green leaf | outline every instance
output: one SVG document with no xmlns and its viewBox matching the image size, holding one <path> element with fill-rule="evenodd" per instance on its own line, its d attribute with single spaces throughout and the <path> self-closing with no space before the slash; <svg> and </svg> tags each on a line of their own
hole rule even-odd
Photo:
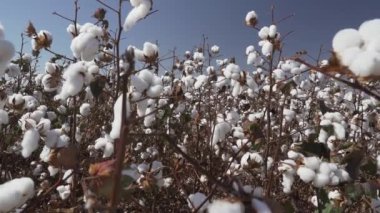
<svg viewBox="0 0 380 213">
<path fill-rule="evenodd" d="M 327 159 L 331 158 L 330 157 L 330 151 L 326 146 L 325 144 L 321 143 L 302 143 L 300 152 L 306 155 L 306 156 L 315 155 L 319 157 L 323 157 Z"/>
<path fill-rule="evenodd" d="M 374 160 L 372 159 L 368 159 L 367 163 L 360 167 L 361 171 L 369 175 L 374 176 L 377 174 L 377 166 Z"/>
<path fill-rule="evenodd" d="M 341 208 L 334 205 L 330 203 L 328 203 L 327 205 L 326 203 L 324 210 L 323 208 L 322 213 L 341 213 L 342 211 L 342 209 Z"/>
<path fill-rule="evenodd" d="M 345 194 L 352 200 L 358 200 L 363 194 L 364 196 L 364 191 L 361 185 L 362 184 L 353 183 L 351 184 L 346 184 L 344 188 Z"/>
</svg>

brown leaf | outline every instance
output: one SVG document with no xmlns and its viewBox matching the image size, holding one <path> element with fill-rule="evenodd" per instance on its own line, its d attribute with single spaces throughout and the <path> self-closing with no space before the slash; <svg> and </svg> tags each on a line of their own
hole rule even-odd
<svg viewBox="0 0 380 213">
<path fill-rule="evenodd" d="M 104 8 L 99 8 L 94 12 L 93 17 L 99 20 L 99 21 L 103 21 L 105 17 L 106 11 Z"/>
<path fill-rule="evenodd" d="M 111 176 L 112 172 L 113 174 L 115 161 L 114 159 L 112 160 L 110 160 L 98 163 L 92 164 L 90 165 L 89 170 L 89 174 L 92 176 Z"/>
<path fill-rule="evenodd" d="M 71 169 L 75 168 L 78 162 L 78 152 L 77 148 L 73 145 L 69 145 L 68 147 L 61 148 L 53 150 L 53 151 L 50 155 L 49 163 L 53 166 L 57 168 Z"/>
<path fill-rule="evenodd" d="M 27 27 L 25 33 L 26 31 L 27 36 L 32 38 L 33 37 L 37 35 L 36 29 L 35 28 L 33 24 L 31 23 L 33 22 L 29 22 L 28 26 Z"/>
</svg>

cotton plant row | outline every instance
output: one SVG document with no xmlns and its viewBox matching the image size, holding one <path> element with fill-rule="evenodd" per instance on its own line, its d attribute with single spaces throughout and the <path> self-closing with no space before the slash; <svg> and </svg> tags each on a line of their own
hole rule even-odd
<svg viewBox="0 0 380 213">
<path fill-rule="evenodd" d="M 6 151 L 17 157 L 32 161 L 31 168 L 32 179 L 27 177 L 11 180 L 0 186 L 19 199 L 10 200 L 6 197 L 0 197 L 0 211 L 9 211 L 20 207 L 29 199 L 43 194 L 52 179 L 59 177 L 60 181 L 51 192 L 62 201 L 66 201 L 78 191 L 76 166 L 81 166 L 71 154 L 79 151 L 83 165 L 81 171 L 89 170 L 82 182 L 89 184 L 90 190 L 83 188 L 84 206 L 88 209 L 95 208 L 109 193 L 103 191 L 112 179 L 113 165 L 123 119 L 129 122 L 129 144 L 122 175 L 130 184 L 123 188 L 135 196 L 141 208 L 147 207 L 152 194 L 159 197 L 174 196 L 185 207 L 193 210 L 213 212 L 242 212 L 252 209 L 261 212 L 273 212 L 275 207 L 267 198 L 285 194 L 286 199 L 276 202 L 284 206 L 302 183 L 310 189 L 325 190 L 332 205 L 337 208 L 346 205 L 347 195 L 342 187 L 369 175 L 359 169 L 362 163 L 373 162 L 377 174 L 380 167 L 375 141 L 380 139 L 377 108 L 378 101 L 360 91 L 329 78 L 294 59 L 275 59 L 281 47 L 281 38 L 278 28 L 275 24 L 259 27 L 257 12 L 250 11 L 245 20 L 248 26 L 256 30 L 259 41 L 257 45 L 248 45 L 245 51 L 247 57 L 245 61 L 251 69 L 243 70 L 237 60 L 220 57 L 221 48 L 215 44 L 208 49 L 200 48 L 185 52 L 183 58 L 177 56 L 173 61 L 173 71 L 162 70 L 158 65 L 161 56 L 158 45 L 150 42 L 125 48 L 132 58 L 122 57 L 117 61 L 108 39 L 109 33 L 106 27 L 91 23 L 71 24 L 66 28 L 71 40 L 72 60 L 54 60 L 47 62 L 39 73 L 25 72 L 22 66 L 25 62 L 31 65 L 35 58 L 25 52 L 18 60 L 13 58 L 15 53 L 13 45 L 4 38 L 4 31 L 1 27 L 0 48 L 4 54 L 0 61 L 0 75 L 5 80 L 0 83 L 0 133 L 2 137 L 12 135 L 5 145 Z M 371 35 L 376 33 L 377 19 L 363 23 L 359 30 L 342 30 L 333 38 L 333 49 L 340 62 L 359 77 L 371 77 L 376 75 L 376 38 Z M 153 1 L 147 0 L 130 1 L 132 8 L 125 19 L 124 30 L 128 31 L 151 11 Z M 34 52 L 50 48 L 54 37 L 46 30 L 37 31 L 30 23 L 27 32 L 32 40 L 32 47 Z M 229 194 L 219 191 L 209 197 L 210 187 L 215 184 L 213 178 L 229 186 L 234 193 Z M 319 208 L 317 190 L 307 190 L 302 200 Z M 128 85 L 125 100 L 121 93 L 112 93 L 118 78 L 122 78 L 121 82 Z M 174 151 L 162 135 L 175 135 L 175 145 L 182 152 Z M 204 174 L 183 155 L 189 156 L 211 172 Z M 272 194 L 265 194 L 268 190 L 263 182 L 270 178 L 272 173 L 274 178 Z M 362 64 L 364 60 L 369 60 L 368 68 L 358 71 L 356 63 Z M 330 65 L 328 61 L 322 61 L 318 66 L 322 68 Z M 128 209 L 135 202 L 127 202 L 122 205 Z M 268 97 L 271 92 L 272 98 L 268 109 Z M 122 118 L 123 105 L 127 116 Z M 267 138 L 268 127 L 273 133 Z M 355 53 L 355 60 L 348 59 Z M 97 14 L 99 20 L 105 18 Z M 118 66 L 121 72 L 115 72 Z"/>
</svg>

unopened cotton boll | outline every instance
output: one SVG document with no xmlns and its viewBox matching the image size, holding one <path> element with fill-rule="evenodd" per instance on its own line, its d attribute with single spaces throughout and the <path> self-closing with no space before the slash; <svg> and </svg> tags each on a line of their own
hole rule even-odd
<svg viewBox="0 0 380 213">
<path fill-rule="evenodd" d="M 35 192 L 34 186 L 34 182 L 31 178 L 25 177 L 21 177 L 23 178 L 17 178 L 10 181 L 4 183 L 0 185 L 0 212 L 9 212 L 23 205 L 26 201 L 34 196 Z"/>
</svg>

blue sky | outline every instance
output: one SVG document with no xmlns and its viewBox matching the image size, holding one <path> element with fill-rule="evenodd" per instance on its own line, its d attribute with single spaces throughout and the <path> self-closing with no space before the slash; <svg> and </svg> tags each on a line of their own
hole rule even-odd
<svg viewBox="0 0 380 213">
<path fill-rule="evenodd" d="M 162 55 L 175 47 L 181 55 L 185 50 L 190 50 L 202 43 L 202 34 L 207 35 L 209 45 L 216 44 L 221 47 L 221 53 L 226 57 L 236 56 L 238 63 L 244 65 L 246 60 L 244 53 L 245 47 L 252 44 L 257 45 L 257 32 L 245 26 L 244 21 L 247 11 L 254 10 L 258 13 L 260 26 L 271 24 L 271 5 L 275 5 L 275 19 L 278 20 L 291 14 L 295 16 L 278 25 L 279 30 L 283 35 L 290 31 L 294 31 L 285 41 L 285 54 L 290 55 L 299 50 L 306 50 L 313 56 L 317 56 L 320 45 L 324 45 L 326 58 L 331 47 L 332 36 L 340 29 L 350 27 L 356 28 L 365 20 L 376 18 L 380 18 L 380 0 L 334 0 L 330 1 L 314 0 L 274 0 L 270 1 L 260 0 L 154 0 L 154 7 L 158 12 L 139 23 L 129 33 L 123 33 L 124 40 L 122 48 L 130 44 L 140 47 L 146 41 L 158 41 Z M 55 11 L 70 18 L 74 15 L 73 0 L 1 0 L 2 6 L 0 10 L 0 21 L 5 27 L 6 38 L 12 41 L 19 50 L 21 42 L 21 35 L 29 20 L 33 22 L 37 29 L 45 29 L 52 32 L 54 38 L 52 50 L 71 56 L 70 47 L 70 37 L 66 32 L 66 28 L 69 22 L 51 14 Z M 95 20 L 91 16 L 96 9 L 102 6 L 94 0 L 80 0 L 79 24 Z M 111 23 L 111 30 L 115 25 L 115 14 L 108 10 L 107 16 Z M 127 1 L 123 6 L 123 19 L 131 7 Z M 112 5 L 116 5 L 117 0 L 102 0 Z M 50 55 L 44 52 L 42 60 L 46 60 Z M 30 50 L 30 42 L 27 38 L 26 50 Z"/>
</svg>

